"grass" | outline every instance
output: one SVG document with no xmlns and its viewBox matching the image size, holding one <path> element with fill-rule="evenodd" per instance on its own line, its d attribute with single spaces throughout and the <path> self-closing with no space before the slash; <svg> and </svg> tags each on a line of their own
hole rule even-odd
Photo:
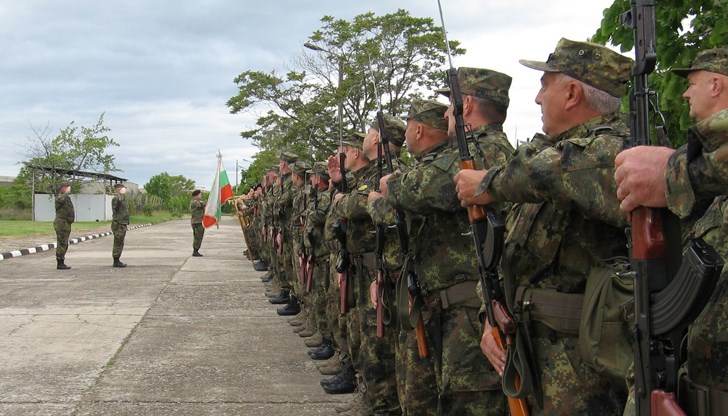
<svg viewBox="0 0 728 416">
<path fill-rule="evenodd" d="M 47 234 L 54 234 L 53 222 L 40 222 L 24 220 L 0 220 L 0 237 L 26 237 Z M 170 212 L 156 212 L 151 215 L 131 215 L 130 220 L 131 224 L 145 224 L 150 223 L 155 224 L 175 219 Z M 102 221 L 98 222 L 73 222 L 72 229 L 74 233 L 86 231 L 95 231 L 101 229 L 107 230 L 110 229 L 110 221 Z"/>
</svg>

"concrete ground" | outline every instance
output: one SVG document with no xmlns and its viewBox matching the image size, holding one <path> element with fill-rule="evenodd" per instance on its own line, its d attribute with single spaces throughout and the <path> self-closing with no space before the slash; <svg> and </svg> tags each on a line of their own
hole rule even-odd
<svg viewBox="0 0 728 416">
<path fill-rule="evenodd" d="M 235 218 L 224 217 L 219 228 L 207 229 L 201 251 L 205 257 L 191 257 L 192 234 L 188 219 L 128 231 L 122 260 L 128 264 L 128 268 L 111 268 L 112 236 L 96 239 L 70 246 L 65 262 L 73 269 L 64 271 L 56 270 L 54 250 L 0 261 L 0 415 L 335 415 L 333 404 L 349 400 L 350 395 L 325 395 L 318 382 L 322 379 L 300 338 L 267 300 L 260 277 L 242 253 L 245 248 L 239 224 Z"/>
</svg>

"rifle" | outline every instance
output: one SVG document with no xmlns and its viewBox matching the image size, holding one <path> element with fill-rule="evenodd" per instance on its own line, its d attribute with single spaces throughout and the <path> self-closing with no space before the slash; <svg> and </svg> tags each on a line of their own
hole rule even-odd
<svg viewBox="0 0 728 416">
<path fill-rule="evenodd" d="M 350 256 L 347 248 L 346 237 L 346 220 L 339 218 L 333 226 L 335 236 L 340 246 L 339 257 L 335 266 L 340 283 L 340 312 L 342 315 L 348 313 L 349 307 L 349 276 Z M 341 177 L 341 182 L 339 185 L 339 191 L 343 194 L 348 193 L 348 185 L 346 179 L 344 163 L 345 165 L 346 156 L 344 152 L 343 144 L 342 121 L 341 106 L 339 106 L 339 128 L 340 142 L 339 147 L 340 151 L 339 156 L 339 161 Z"/>
<path fill-rule="evenodd" d="M 313 230 L 307 227 L 305 232 L 311 246 L 307 261 L 305 265 L 306 269 L 306 273 L 307 279 L 305 285 L 305 289 L 307 293 L 311 292 L 313 288 L 313 272 L 315 264 L 315 255 L 314 248 L 315 240 Z M 313 200 L 314 207 L 314 211 L 318 209 L 318 183 L 312 190 L 313 194 L 312 196 Z"/>
<path fill-rule="evenodd" d="M 493 336 L 502 351 L 506 351 L 505 345 L 513 345 L 518 324 L 506 305 L 504 296 L 499 284 L 497 266 L 500 259 L 503 243 L 504 225 L 502 220 L 492 208 L 480 206 L 469 206 L 467 210 L 475 247 L 482 289 L 486 298 L 485 304 L 487 311 L 488 320 L 492 328 Z M 456 138 L 460 161 L 460 170 L 475 169 L 474 160 L 470 153 L 465 132 L 465 123 L 463 117 L 463 100 L 458 79 L 458 70 L 453 66 L 450 48 L 445 27 L 440 0 L 438 4 L 449 62 L 449 67 L 447 75 L 450 92 L 450 98 L 453 108 L 453 115 L 456 121 Z M 508 403 L 511 415 L 529 415 L 526 399 L 508 396 Z M 515 379 L 516 389 L 520 388 L 520 376 Z"/>
<path fill-rule="evenodd" d="M 636 348 L 634 350 L 636 414 L 641 416 L 650 415 L 686 415 L 675 399 L 679 381 L 678 377 L 680 342 L 686 328 L 697 316 L 707 302 L 719 276 L 723 263 L 718 253 L 701 239 L 692 239 L 683 255 L 683 260 L 677 273 L 670 279 L 667 263 L 667 249 L 668 243 L 662 222 L 668 220 L 669 211 L 639 206 L 629 214 L 631 232 L 629 244 L 632 270 L 627 274 L 634 278 L 635 308 L 636 321 L 633 333 Z M 627 146 L 650 145 L 650 107 L 657 108 L 652 101 L 647 76 L 654 70 L 656 63 L 655 0 L 631 0 L 631 10 L 622 15 L 622 22 L 632 27 L 635 41 L 635 65 L 632 71 L 634 78 L 630 104 L 631 137 Z"/>
</svg>

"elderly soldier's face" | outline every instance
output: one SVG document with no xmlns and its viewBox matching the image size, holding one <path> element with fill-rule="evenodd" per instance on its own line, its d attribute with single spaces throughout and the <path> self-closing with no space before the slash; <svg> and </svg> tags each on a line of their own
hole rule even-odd
<svg viewBox="0 0 728 416">
<path fill-rule="evenodd" d="M 562 73 L 545 72 L 541 78 L 541 87 L 536 97 L 535 102 L 541 106 L 542 118 L 542 131 L 546 134 L 552 136 L 556 136 L 570 127 L 566 112 L 564 106 L 569 97 L 568 84 L 569 78 L 565 78 Z"/>
<path fill-rule="evenodd" d="M 688 101 L 690 108 L 689 115 L 698 122 L 706 118 L 715 112 L 711 107 L 711 100 L 715 82 L 715 74 L 702 70 L 690 72 L 687 76 L 689 86 L 682 96 Z"/>
<path fill-rule="evenodd" d="M 368 152 L 372 152 L 376 150 L 375 146 L 376 146 L 379 141 L 379 132 L 373 128 L 370 127 L 367 132 L 366 136 L 363 140 L 363 150 L 365 154 L 371 154 Z"/>
<path fill-rule="evenodd" d="M 408 119 L 407 122 L 407 127 L 405 131 L 405 139 L 407 146 L 408 150 L 413 153 L 419 152 L 416 138 L 417 130 L 417 124 L 414 120 Z"/>
</svg>

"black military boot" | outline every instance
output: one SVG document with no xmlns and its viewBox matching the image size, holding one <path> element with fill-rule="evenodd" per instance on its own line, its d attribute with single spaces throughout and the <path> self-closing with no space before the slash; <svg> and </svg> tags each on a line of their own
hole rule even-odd
<svg viewBox="0 0 728 416">
<path fill-rule="evenodd" d="M 334 355 L 334 348 L 331 340 L 324 339 L 322 343 L 318 348 L 310 350 L 308 354 L 312 359 L 317 360 L 326 360 L 330 358 Z"/>
<path fill-rule="evenodd" d="M 346 394 L 354 392 L 357 386 L 356 375 L 350 363 L 345 367 L 343 368 L 341 373 L 333 378 L 330 383 L 325 380 L 321 381 L 322 387 L 327 394 Z"/>
<path fill-rule="evenodd" d="M 301 310 L 298 300 L 295 296 L 290 296 L 290 300 L 286 306 L 281 308 L 277 308 L 277 313 L 282 316 L 288 316 L 297 315 Z"/>
<path fill-rule="evenodd" d="M 197 257 L 202 257 L 203 255 L 197 250 L 193 250 L 193 252 L 192 256 Z"/>
<path fill-rule="evenodd" d="M 119 257 L 115 257 L 113 258 L 114 262 L 113 263 L 113 267 L 122 268 L 123 268 L 127 266 L 125 263 L 121 262 Z"/>
<path fill-rule="evenodd" d="M 279 295 L 273 298 L 269 299 L 270 304 L 288 304 L 290 301 L 289 290 L 287 289 L 282 289 Z"/>
<path fill-rule="evenodd" d="M 261 260 L 259 260 L 254 263 L 254 270 L 259 271 L 267 271 L 268 269 L 268 264 Z"/>
<path fill-rule="evenodd" d="M 57 269 L 60 270 L 66 270 L 71 269 L 71 267 L 66 265 L 64 261 L 65 260 L 57 260 Z"/>
</svg>

